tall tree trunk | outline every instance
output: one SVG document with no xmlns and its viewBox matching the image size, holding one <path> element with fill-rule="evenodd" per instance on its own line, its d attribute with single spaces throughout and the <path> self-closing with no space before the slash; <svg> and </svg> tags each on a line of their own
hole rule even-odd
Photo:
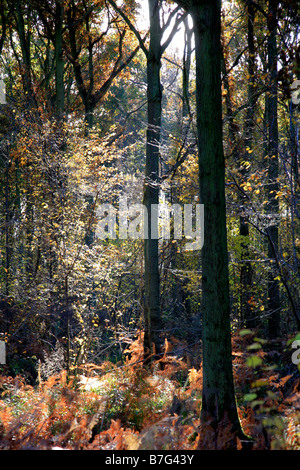
<svg viewBox="0 0 300 470">
<path fill-rule="evenodd" d="M 22 59 L 22 68 L 21 73 L 23 81 L 24 90 L 29 103 L 32 102 L 34 96 L 32 83 L 31 68 L 31 61 L 30 38 L 30 32 L 26 31 L 25 27 L 24 14 L 22 10 L 22 1 L 18 0 L 14 3 L 17 32 L 19 37 Z M 30 9 L 29 5 L 27 8 Z"/>
<path fill-rule="evenodd" d="M 62 117 L 64 110 L 64 71 L 63 48 L 63 21 L 64 9 L 63 5 L 62 0 L 57 0 L 56 4 L 55 21 L 55 75 L 56 97 L 55 103 L 56 113 L 59 119 Z"/>
<path fill-rule="evenodd" d="M 10 163 L 9 160 L 6 164 L 5 173 L 5 295 L 7 299 L 10 294 L 10 273 L 11 251 L 10 227 L 11 221 L 11 213 L 10 204 L 11 204 L 9 196 L 9 179 Z"/>
<path fill-rule="evenodd" d="M 150 23 L 150 43 L 147 58 L 147 80 L 148 120 L 146 150 L 146 161 L 144 195 L 144 204 L 147 210 L 148 224 L 148 237 L 144 242 L 145 274 L 145 306 L 144 310 L 145 332 L 144 346 L 145 350 L 145 360 L 149 353 L 159 353 L 161 348 L 159 336 L 159 330 L 161 325 L 160 312 L 160 303 L 159 288 L 160 284 L 159 275 L 158 227 L 158 221 L 156 208 L 159 202 L 159 152 L 161 125 L 161 108 L 162 92 L 160 80 L 161 58 L 161 38 L 162 34 L 160 25 L 159 8 L 159 0 L 148 0 Z"/>
<path fill-rule="evenodd" d="M 191 64 L 192 43 L 192 39 L 193 31 L 189 26 L 188 16 L 182 21 L 184 22 L 185 36 L 184 44 L 183 61 L 182 87 L 183 91 L 183 98 L 182 115 L 183 119 L 187 117 L 190 113 L 189 94 L 189 84 Z"/>
<path fill-rule="evenodd" d="M 276 263 L 275 261 L 278 250 L 279 243 L 278 238 L 278 228 L 279 206 L 278 198 L 276 198 L 279 187 L 278 182 L 278 124 L 277 101 L 277 14 L 278 0 L 269 0 L 268 23 L 269 36 L 268 37 L 268 58 L 269 80 L 269 93 L 267 99 L 268 140 L 268 210 L 270 219 L 270 223 L 267 229 L 269 239 L 268 244 L 268 256 L 271 264 L 268 279 L 268 310 L 270 315 L 268 324 L 269 336 L 272 338 L 278 337 L 280 333 L 280 307 L 279 284 L 277 277 Z"/>
<path fill-rule="evenodd" d="M 238 422 L 232 371 L 231 351 L 229 284 L 226 222 L 225 185 L 225 166 L 222 142 L 221 68 L 221 52 L 220 45 L 221 23 L 221 3 L 217 0 L 202 2 L 193 0 L 191 12 L 194 21 L 196 56 L 197 129 L 198 135 L 200 203 L 204 205 L 205 212 L 204 221 L 204 246 L 202 252 L 202 304 L 203 326 L 203 385 L 202 418 L 212 418 L 216 424 L 227 414 L 231 421 L 237 426 Z"/>
<path fill-rule="evenodd" d="M 253 272 L 252 266 L 249 260 L 250 256 L 249 245 L 249 227 L 246 207 L 247 201 L 242 199 L 241 204 L 244 206 L 245 214 L 243 212 L 240 217 L 240 226 L 239 231 L 242 238 L 241 245 L 241 258 L 243 262 L 241 266 L 241 273 L 240 278 L 241 292 L 240 311 L 242 324 L 245 324 L 246 328 L 251 328 L 255 327 L 255 323 L 249 301 L 251 297 L 251 291 Z M 248 87 L 248 105 L 246 113 L 244 135 L 244 142 L 245 152 L 242 160 L 248 161 L 250 157 L 250 150 L 252 149 L 253 141 L 255 102 L 255 58 L 254 35 L 254 28 L 255 10 L 251 3 L 248 2 L 247 7 L 248 51 L 248 74 L 249 78 Z M 247 178 L 248 174 L 248 166 L 243 166 L 243 161 L 241 162 L 243 178 Z"/>
</svg>

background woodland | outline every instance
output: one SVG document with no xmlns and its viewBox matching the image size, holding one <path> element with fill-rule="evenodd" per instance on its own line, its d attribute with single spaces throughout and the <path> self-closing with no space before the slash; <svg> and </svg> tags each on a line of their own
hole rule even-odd
<svg viewBox="0 0 300 470">
<path fill-rule="evenodd" d="M 126 197 L 130 205 L 152 200 L 147 191 L 146 149 L 151 129 L 158 144 L 153 146 L 158 164 L 156 197 L 168 204 L 198 204 L 200 191 L 197 132 L 195 40 L 192 20 L 176 2 L 157 1 L 157 18 L 149 26 L 148 1 L 72 0 L 0 0 L 0 67 L 6 91 L 6 104 L 0 104 L 0 339 L 6 342 L 6 364 L 0 366 L 0 449 L 64 447 L 71 449 L 223 449 L 231 446 L 231 433 L 225 421 L 221 433 L 200 423 L 202 379 L 202 252 L 185 250 L 187 240 L 157 240 L 157 256 L 159 295 L 156 300 L 160 316 L 153 316 L 151 325 L 154 344 L 150 365 L 145 364 L 145 345 L 150 344 L 147 327 L 149 303 L 144 240 L 97 238 L 97 208 L 104 203 L 118 208 L 120 194 Z M 295 1 L 236 0 L 222 3 L 221 22 L 221 87 L 230 306 L 230 326 L 233 373 L 239 418 L 246 433 L 254 437 L 253 449 L 300 449 L 300 386 L 299 365 L 292 362 L 293 342 L 300 339 L 299 98 L 292 85 L 300 77 L 299 6 Z M 160 126 L 149 126 L 149 59 L 154 53 L 160 79 L 161 107 Z M 155 27 L 161 38 L 157 49 L 153 40 Z"/>
</svg>

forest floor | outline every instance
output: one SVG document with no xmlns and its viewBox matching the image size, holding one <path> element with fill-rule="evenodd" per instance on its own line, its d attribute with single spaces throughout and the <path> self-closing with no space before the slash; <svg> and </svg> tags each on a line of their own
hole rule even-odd
<svg viewBox="0 0 300 470">
<path fill-rule="evenodd" d="M 177 450 L 226 449 L 232 442 L 230 427 L 222 422 L 218 436 L 210 426 L 201 427 L 199 418 L 201 405 L 202 369 L 192 366 L 189 357 L 174 357 L 171 348 L 178 349 L 176 340 L 166 341 L 165 355 L 150 372 L 141 366 L 142 342 L 138 339 L 128 347 L 125 362 L 116 365 L 106 361 L 103 365 L 87 364 L 75 376 L 68 379 L 65 371 L 33 386 L 27 384 L 22 376 L 13 377 L 0 376 L 0 450 L 38 449 L 45 450 L 56 447 L 73 450 Z M 300 376 L 298 366 L 291 362 L 292 351 L 288 346 L 288 338 L 268 342 L 246 332 L 233 336 L 233 366 L 239 415 L 244 431 L 254 439 L 253 450 L 300 450 Z M 238 451 L 242 447 L 238 440 Z M 198 351 L 192 351 L 194 358 Z"/>
</svg>

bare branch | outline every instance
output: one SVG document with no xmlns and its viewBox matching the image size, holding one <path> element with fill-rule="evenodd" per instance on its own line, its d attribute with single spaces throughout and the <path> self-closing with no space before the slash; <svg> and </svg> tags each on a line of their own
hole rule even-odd
<svg viewBox="0 0 300 470">
<path fill-rule="evenodd" d="M 187 12 L 186 12 L 181 15 L 177 15 L 175 22 L 175 23 L 169 36 L 161 47 L 161 52 L 163 53 L 169 45 L 171 42 L 175 34 L 178 32 L 180 23 L 187 17 Z"/>
<path fill-rule="evenodd" d="M 108 0 L 108 1 L 112 6 L 120 15 L 124 20 L 129 27 L 130 29 L 135 35 L 139 43 L 140 47 L 143 51 L 147 58 L 148 54 L 148 51 L 144 43 L 145 39 L 143 39 L 138 31 L 130 20 L 127 15 L 124 14 L 122 10 L 118 7 L 114 0 Z"/>
</svg>

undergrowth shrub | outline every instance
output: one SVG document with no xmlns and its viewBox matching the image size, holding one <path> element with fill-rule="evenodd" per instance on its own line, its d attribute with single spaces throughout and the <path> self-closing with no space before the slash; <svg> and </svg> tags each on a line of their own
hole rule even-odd
<svg viewBox="0 0 300 470">
<path fill-rule="evenodd" d="M 142 339 L 140 336 L 125 352 L 126 361 L 125 365 L 119 366 L 107 362 L 101 366 L 102 370 L 106 368 L 106 373 L 96 381 L 93 391 L 102 397 L 105 404 L 105 409 L 103 417 L 101 421 L 101 429 L 109 429 L 112 420 L 120 420 L 121 423 L 125 423 L 134 429 L 140 431 L 145 424 L 156 419 L 172 402 L 174 386 L 168 377 L 172 372 L 170 369 L 170 365 L 166 363 L 163 371 L 158 371 L 152 375 L 143 367 L 141 359 L 143 356 L 143 346 Z M 93 367 L 89 367 L 89 374 L 91 374 Z M 95 371 L 100 368 L 96 367 Z"/>
<path fill-rule="evenodd" d="M 1 382 L 2 394 L 0 404 L 0 424 L 1 434 L 0 449 L 45 448 L 55 445 L 70 446 L 76 448 L 82 448 L 90 439 L 95 416 L 100 405 L 99 397 L 92 393 L 85 395 L 75 390 L 72 385 L 66 383 L 66 374 L 64 373 L 59 376 L 52 377 L 42 384 L 38 390 L 24 384 L 20 379 L 2 378 Z"/>
<path fill-rule="evenodd" d="M 202 368 L 189 368 L 186 362 L 172 354 L 172 345 L 166 341 L 164 356 L 149 369 L 144 368 L 141 360 L 143 352 L 142 341 L 140 336 L 125 352 L 125 362 L 117 365 L 107 361 L 100 365 L 85 364 L 75 377 L 67 377 L 65 370 L 42 381 L 36 386 L 28 385 L 23 376 L 9 377 L 0 376 L 0 449 L 47 449 L 57 446 L 68 449 L 108 449 L 125 450 L 146 449 L 169 450 L 222 449 L 231 448 L 233 439 L 229 422 L 221 422 L 218 431 L 200 422 L 202 383 Z M 300 450 L 300 443 L 300 377 L 296 374 L 283 375 L 285 370 L 272 367 L 269 353 L 257 338 L 246 335 L 233 338 L 234 375 L 236 384 L 239 417 L 244 431 L 254 438 L 253 450 L 272 449 Z M 238 441 L 238 450 L 242 447 Z"/>
</svg>

